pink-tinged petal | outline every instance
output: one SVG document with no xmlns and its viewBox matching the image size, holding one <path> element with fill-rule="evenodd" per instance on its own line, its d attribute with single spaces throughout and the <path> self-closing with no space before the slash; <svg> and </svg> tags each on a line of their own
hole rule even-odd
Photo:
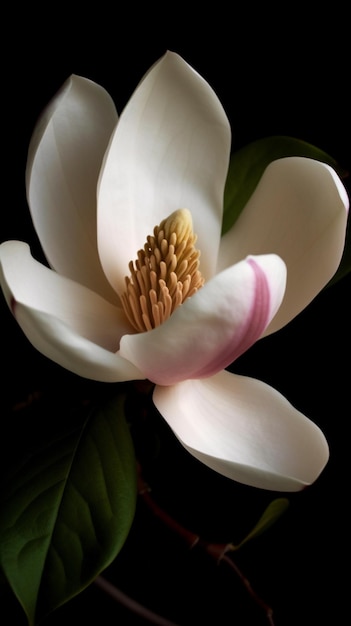
<svg viewBox="0 0 351 626">
<path fill-rule="evenodd" d="M 315 481 L 328 461 L 329 451 L 324 435 L 315 424 L 292 406 L 281 394 L 261 381 L 236 375 L 223 371 L 205 380 L 185 381 L 170 387 L 156 386 L 153 397 L 155 405 L 184 447 L 201 462 L 223 475 L 241 483 L 264 489 L 282 491 L 298 491 Z"/>
<path fill-rule="evenodd" d="M 193 214 L 194 230 L 198 237 L 197 247 L 202 251 L 201 270 L 206 279 L 213 275 L 217 258 L 222 218 L 223 193 L 230 153 L 230 130 L 227 118 L 217 97 L 210 87 L 185 61 L 176 54 L 168 52 L 147 73 L 132 96 L 121 116 L 107 153 L 100 180 L 98 195 L 98 238 L 99 252 L 105 272 L 114 288 L 119 292 L 124 290 L 124 277 L 128 272 L 128 263 L 144 245 L 147 236 L 152 234 L 154 227 L 176 210 L 186 208 Z"/>
<path fill-rule="evenodd" d="M 287 284 L 285 296 L 281 307 L 267 330 L 267 334 L 277 330 L 286 324 L 307 306 L 333 276 L 340 262 L 345 242 L 345 235 L 349 202 L 345 189 L 334 170 L 327 165 L 310 159 L 297 157 L 289 157 L 272 162 L 266 170 L 250 200 L 231 230 L 222 238 L 218 268 L 222 269 L 248 254 L 259 254 L 274 253 L 279 255 L 287 264 Z"/>
<path fill-rule="evenodd" d="M 274 255 L 251 257 L 222 272 L 207 283 L 193 296 L 184 302 L 164 324 L 149 332 L 135 335 L 126 335 L 121 339 L 120 354 L 145 373 L 145 377 L 160 385 L 170 385 L 189 378 L 201 378 L 210 376 L 226 367 L 250 347 L 262 334 L 277 310 L 283 297 L 285 287 L 286 271 L 283 261 Z"/>
<path fill-rule="evenodd" d="M 144 377 L 134 366 L 117 354 L 120 338 L 126 332 L 131 330 L 122 310 L 114 306 L 97 294 L 35 261 L 31 256 L 27 244 L 20 242 L 6 242 L 0 246 L 0 283 L 9 306 L 17 321 L 33 346 L 49 358 L 73 372 L 93 379 L 107 381 L 127 380 Z"/>
<path fill-rule="evenodd" d="M 96 199 L 96 188 L 101 165 L 109 140 L 118 118 L 113 101 L 103 88 L 89 80 L 73 75 L 67 81 L 39 118 L 30 143 L 26 174 L 27 196 L 34 225 L 49 263 L 57 272 L 85 285 L 114 302 L 116 297 L 103 272 L 97 250 Z"/>
</svg>

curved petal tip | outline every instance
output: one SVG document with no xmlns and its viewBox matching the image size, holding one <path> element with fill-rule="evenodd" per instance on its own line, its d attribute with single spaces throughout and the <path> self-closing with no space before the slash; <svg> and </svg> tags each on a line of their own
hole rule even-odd
<svg viewBox="0 0 351 626">
<path fill-rule="evenodd" d="M 226 371 L 222 372 L 206 380 L 186 381 L 170 387 L 156 386 L 153 397 L 154 403 L 183 446 L 195 457 L 207 466 L 226 477 L 241 483 L 262 489 L 289 492 L 299 491 L 316 481 L 328 461 L 329 455 L 328 445 L 322 432 L 313 422 L 297 410 L 278 392 L 263 382 L 247 377 L 237 376 Z"/>
</svg>

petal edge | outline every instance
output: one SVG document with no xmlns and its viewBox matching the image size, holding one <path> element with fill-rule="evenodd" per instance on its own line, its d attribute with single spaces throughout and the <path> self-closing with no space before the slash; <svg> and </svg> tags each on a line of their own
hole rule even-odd
<svg viewBox="0 0 351 626">
<path fill-rule="evenodd" d="M 223 371 L 206 380 L 186 381 L 170 387 L 156 386 L 153 396 L 154 404 L 182 444 L 191 454 L 210 468 L 231 479 L 258 488 L 279 491 L 299 491 L 316 480 L 327 462 L 329 455 L 328 446 L 323 434 L 315 424 L 292 406 L 279 392 L 263 382 L 250 378 L 239 376 Z"/>
</svg>

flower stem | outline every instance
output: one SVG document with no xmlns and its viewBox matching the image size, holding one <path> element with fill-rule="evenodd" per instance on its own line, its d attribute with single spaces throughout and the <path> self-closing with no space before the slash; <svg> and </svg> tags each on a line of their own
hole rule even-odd
<svg viewBox="0 0 351 626">
<path fill-rule="evenodd" d="M 176 626 L 178 625 L 157 614 L 136 601 L 115 586 L 104 577 L 100 575 L 95 579 L 94 583 L 98 588 L 127 609 L 146 620 L 150 623 L 156 626 Z"/>
<path fill-rule="evenodd" d="M 274 626 L 273 612 L 272 608 L 267 605 L 257 593 L 253 589 L 250 582 L 242 572 L 231 558 L 226 554 L 222 554 L 221 561 L 229 565 L 230 568 L 234 570 L 237 575 L 240 579 L 250 595 L 257 605 L 262 608 L 266 616 L 269 625 Z"/>
<path fill-rule="evenodd" d="M 274 626 L 273 611 L 271 607 L 267 605 L 255 591 L 249 581 L 236 564 L 227 554 L 233 550 L 231 544 L 213 543 L 203 540 L 200 536 L 183 526 L 170 515 L 155 501 L 151 495 L 151 489 L 144 479 L 140 465 L 138 467 L 138 477 L 139 495 L 147 506 L 158 519 L 181 538 L 190 549 L 196 547 L 202 550 L 218 564 L 225 563 L 234 571 L 241 581 L 252 599 L 263 611 L 266 617 L 269 626 Z"/>
</svg>

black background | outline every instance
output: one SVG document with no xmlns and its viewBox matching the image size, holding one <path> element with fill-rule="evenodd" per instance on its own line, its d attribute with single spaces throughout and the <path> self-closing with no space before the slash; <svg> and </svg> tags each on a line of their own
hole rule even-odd
<svg viewBox="0 0 351 626">
<path fill-rule="evenodd" d="M 3 89 L 3 137 L 1 241 L 12 238 L 28 240 L 36 257 L 41 254 L 25 203 L 24 176 L 27 146 L 38 115 L 70 73 L 80 74 L 102 84 L 112 95 L 120 112 L 145 71 L 169 48 L 179 53 L 211 84 L 221 100 L 232 125 L 234 149 L 263 136 L 288 135 L 313 143 L 333 156 L 345 170 L 350 170 L 350 140 L 349 63 L 347 18 L 334 3 L 326 15 L 297 7 L 281 10 L 212 6 L 178 5 L 128 9 L 101 3 L 88 6 L 54 7 L 7 13 L 3 26 L 9 36 L 3 40 L 2 67 Z M 349 452 L 348 437 L 350 414 L 350 276 L 321 294 L 290 326 L 253 347 L 237 364 L 236 371 L 259 377 L 277 388 L 322 428 L 330 444 L 331 460 L 318 481 L 305 492 L 289 496 L 290 508 L 274 528 L 239 553 L 236 561 L 259 595 L 274 609 L 274 626 L 344 624 L 349 614 L 347 575 L 349 564 Z M 250 626 L 269 624 L 264 612 L 256 606 L 235 574 L 205 559 L 201 551 L 190 551 L 139 502 L 132 532 L 108 575 L 123 591 L 180 626 L 203 624 Z M 179 447 L 156 414 L 150 417 L 150 430 L 163 438 L 161 452 L 149 466 L 149 476 L 157 501 L 179 521 L 209 541 L 239 541 L 275 495 L 231 483 L 200 466 Z M 34 352 L 1 300 L 2 341 L 3 449 L 9 449 L 7 424 L 12 406 L 37 391 L 43 393 L 47 407 L 58 398 L 61 408 L 80 396 L 102 388 L 72 376 Z M 72 620 L 101 626 L 150 623 L 106 597 L 93 585 L 44 622 L 49 626 Z M 3 626 L 20 626 L 25 623 L 15 604 L 9 603 L 0 619 Z M 11 445 L 24 446 L 22 431 Z M 35 421 L 35 407 L 30 413 Z"/>
</svg>

